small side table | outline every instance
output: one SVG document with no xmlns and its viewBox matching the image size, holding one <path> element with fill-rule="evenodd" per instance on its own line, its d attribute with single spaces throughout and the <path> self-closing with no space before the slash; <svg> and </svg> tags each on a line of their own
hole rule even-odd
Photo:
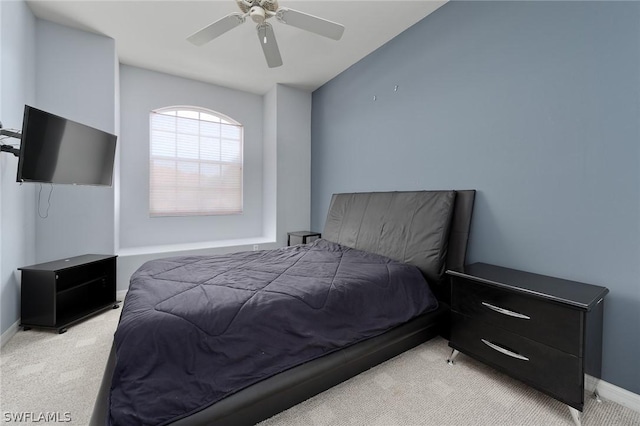
<svg viewBox="0 0 640 426">
<path fill-rule="evenodd" d="M 294 232 L 288 232 L 288 237 L 287 246 L 291 246 L 291 236 L 298 237 L 302 238 L 302 244 L 306 244 L 311 241 L 307 240 L 313 237 L 317 237 L 313 239 L 321 238 L 321 233 L 317 232 L 307 231 L 296 231 Z"/>
</svg>

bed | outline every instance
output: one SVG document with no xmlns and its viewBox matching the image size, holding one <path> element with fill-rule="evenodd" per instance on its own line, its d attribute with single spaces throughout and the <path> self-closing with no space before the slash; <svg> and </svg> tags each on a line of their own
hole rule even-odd
<svg viewBox="0 0 640 426">
<path fill-rule="evenodd" d="M 209 257 L 197 256 L 170 258 L 147 262 L 133 275 L 90 424 L 94 425 L 241 425 L 257 423 L 433 337 L 448 334 L 450 289 L 443 271 L 464 265 L 475 191 L 429 191 L 334 194 L 321 239 L 309 245 Z"/>
</svg>

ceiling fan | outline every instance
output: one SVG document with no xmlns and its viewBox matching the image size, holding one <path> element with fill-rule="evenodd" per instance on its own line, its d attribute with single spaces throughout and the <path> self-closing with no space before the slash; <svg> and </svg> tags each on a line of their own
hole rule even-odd
<svg viewBox="0 0 640 426">
<path fill-rule="evenodd" d="M 343 36 L 344 26 L 340 24 L 321 18 L 295 10 L 278 6 L 278 0 L 235 0 L 242 13 L 232 13 L 203 28 L 186 39 L 198 47 L 209 42 L 241 24 L 249 17 L 257 24 L 258 37 L 264 53 L 269 68 L 280 67 L 283 63 L 272 26 L 266 21 L 275 16 L 278 21 L 337 41 Z"/>
</svg>

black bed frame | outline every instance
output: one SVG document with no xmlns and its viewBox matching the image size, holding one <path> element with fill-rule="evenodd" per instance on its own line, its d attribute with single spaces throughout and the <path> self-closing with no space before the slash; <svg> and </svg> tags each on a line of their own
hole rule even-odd
<svg viewBox="0 0 640 426">
<path fill-rule="evenodd" d="M 202 410 L 169 424 L 173 426 L 212 425 L 253 425 L 295 405 L 438 335 L 448 338 L 449 324 L 450 285 L 447 279 L 430 286 L 440 302 L 438 309 L 418 317 L 381 335 L 361 342 L 285 371 L 248 387 Z M 456 191 L 455 207 L 450 229 L 446 262 L 447 269 L 464 266 L 475 195 L 475 190 Z M 115 366 L 115 350 L 112 348 L 91 419 L 90 425 L 107 425 L 109 395 L 113 370 Z"/>
</svg>

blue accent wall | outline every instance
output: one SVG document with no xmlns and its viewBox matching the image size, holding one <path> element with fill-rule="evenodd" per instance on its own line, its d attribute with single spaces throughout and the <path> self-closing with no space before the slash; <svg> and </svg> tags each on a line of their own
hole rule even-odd
<svg viewBox="0 0 640 426">
<path fill-rule="evenodd" d="M 468 259 L 606 286 L 611 290 L 605 304 L 603 379 L 640 395 L 640 153 L 640 2 L 477 2 L 450 2 L 313 93 L 312 122 L 312 230 L 322 230 L 331 193 L 359 191 L 471 188 L 478 189 Z"/>
</svg>

